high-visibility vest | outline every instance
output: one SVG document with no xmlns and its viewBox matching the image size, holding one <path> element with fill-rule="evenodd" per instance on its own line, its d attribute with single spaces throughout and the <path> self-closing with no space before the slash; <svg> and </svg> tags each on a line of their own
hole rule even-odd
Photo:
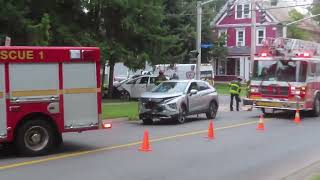
<svg viewBox="0 0 320 180">
<path fill-rule="evenodd" d="M 236 82 L 232 82 L 229 84 L 230 86 L 229 92 L 232 94 L 236 94 L 239 95 L 241 90 L 240 84 Z"/>
</svg>

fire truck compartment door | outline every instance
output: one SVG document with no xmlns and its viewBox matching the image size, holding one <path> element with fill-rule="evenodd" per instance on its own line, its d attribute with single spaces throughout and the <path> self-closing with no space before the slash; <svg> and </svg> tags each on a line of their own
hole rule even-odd
<svg viewBox="0 0 320 180">
<path fill-rule="evenodd" d="M 4 95 L 5 89 L 5 79 L 4 74 L 5 76 L 4 65 L 2 64 L 0 64 L 0 138 L 2 137 L 6 137 L 7 131 L 7 125 L 6 120 L 7 122 L 6 108 L 5 93 Z"/>
<path fill-rule="evenodd" d="M 82 128 L 89 127 L 94 125 L 98 125 L 98 113 L 97 94 L 96 63 L 67 63 L 63 65 L 63 81 L 65 93 L 64 94 L 64 121 L 66 129 L 75 128 Z"/>
</svg>

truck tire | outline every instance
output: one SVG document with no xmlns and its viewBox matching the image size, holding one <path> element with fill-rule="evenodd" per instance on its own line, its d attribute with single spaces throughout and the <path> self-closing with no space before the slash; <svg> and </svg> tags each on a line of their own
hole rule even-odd
<svg viewBox="0 0 320 180">
<path fill-rule="evenodd" d="M 57 138 L 54 137 L 55 133 L 55 129 L 46 121 L 40 118 L 36 119 L 33 119 L 28 121 L 20 126 L 17 130 L 16 136 L 15 139 L 15 144 L 17 148 L 19 154 L 29 156 L 35 156 L 44 155 L 48 153 L 53 150 L 56 145 L 57 147 Z"/>
<path fill-rule="evenodd" d="M 320 94 L 317 94 L 314 102 L 313 109 L 311 112 L 311 115 L 315 117 L 319 117 L 320 115 Z"/>
</svg>

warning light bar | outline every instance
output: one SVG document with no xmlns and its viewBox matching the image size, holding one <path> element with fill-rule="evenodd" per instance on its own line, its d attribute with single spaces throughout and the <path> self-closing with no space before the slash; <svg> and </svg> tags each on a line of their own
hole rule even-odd
<svg viewBox="0 0 320 180">
<path fill-rule="evenodd" d="M 310 58 L 311 57 L 311 53 L 307 52 L 303 52 L 305 53 L 299 53 L 295 56 L 305 58 Z"/>
</svg>

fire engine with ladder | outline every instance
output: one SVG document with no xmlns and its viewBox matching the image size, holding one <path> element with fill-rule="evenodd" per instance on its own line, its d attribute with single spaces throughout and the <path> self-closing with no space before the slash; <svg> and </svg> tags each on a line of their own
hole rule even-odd
<svg viewBox="0 0 320 180">
<path fill-rule="evenodd" d="M 49 152 L 62 143 L 62 133 L 67 132 L 80 132 L 88 130 L 94 130 L 103 126 L 100 122 L 101 116 L 100 64 L 100 52 L 99 48 L 89 47 L 28 47 L 2 46 L 0 49 L 0 144 L 13 143 L 19 152 L 26 155 L 41 155 Z"/>
<path fill-rule="evenodd" d="M 270 113 L 270 111 L 281 110 L 298 110 L 307 111 L 314 116 L 320 116 L 320 44 L 312 42 L 295 39 L 275 38 L 277 39 L 268 39 L 264 42 L 264 46 L 255 58 L 253 64 L 252 76 L 248 90 L 247 98 L 244 98 L 244 105 L 251 105 L 252 107 L 259 108 L 265 113 Z"/>
</svg>

